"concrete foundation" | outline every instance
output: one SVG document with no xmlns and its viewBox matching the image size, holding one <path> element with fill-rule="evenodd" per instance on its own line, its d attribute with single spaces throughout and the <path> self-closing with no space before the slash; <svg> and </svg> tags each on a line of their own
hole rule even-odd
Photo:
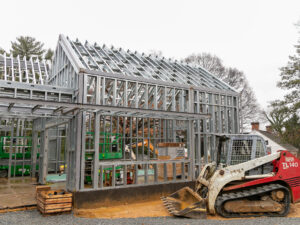
<svg viewBox="0 0 300 225">
<path fill-rule="evenodd" d="M 193 189 L 195 185 L 195 182 L 183 182 L 179 183 L 163 184 L 156 185 L 152 185 L 140 187 L 131 187 L 112 189 L 91 191 L 85 192 L 74 192 L 74 209 L 92 209 L 102 207 L 106 207 L 140 202 L 147 201 L 159 200 L 161 196 L 168 195 L 186 186 L 188 186 Z"/>
</svg>

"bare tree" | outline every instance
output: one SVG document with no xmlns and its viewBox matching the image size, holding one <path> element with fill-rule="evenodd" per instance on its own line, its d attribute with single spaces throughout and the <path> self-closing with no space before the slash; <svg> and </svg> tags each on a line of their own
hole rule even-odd
<svg viewBox="0 0 300 225">
<path fill-rule="evenodd" d="M 264 111 L 264 114 L 271 126 L 275 133 L 282 137 L 285 121 L 286 121 L 290 118 L 289 117 L 291 114 L 289 110 L 288 106 L 286 106 L 285 102 L 280 100 L 276 100 L 272 102 L 271 103 L 268 108 L 268 111 Z"/>
<path fill-rule="evenodd" d="M 155 57 L 162 57 L 163 55 L 162 51 L 153 49 L 149 51 L 149 54 Z"/>
<path fill-rule="evenodd" d="M 258 103 L 253 90 L 250 86 L 246 78 L 245 74 L 241 71 L 235 68 L 228 68 L 224 66 L 222 60 L 218 57 L 209 53 L 203 53 L 199 54 L 193 54 L 185 58 L 184 61 L 194 65 L 203 67 L 211 73 L 219 78 L 239 92 L 240 95 L 239 100 L 239 114 L 241 118 L 240 129 L 242 132 L 250 128 L 250 123 L 256 120 L 264 119 L 264 117 Z"/>
<path fill-rule="evenodd" d="M 226 68 L 223 73 L 218 76 L 221 79 L 226 83 L 238 91 L 242 91 L 242 90 L 247 83 L 248 85 L 248 82 L 243 72 L 235 68 Z"/>
<path fill-rule="evenodd" d="M 185 62 L 190 63 L 195 65 L 199 65 L 220 78 L 221 78 L 224 76 L 226 68 L 223 65 L 222 60 L 215 55 L 211 55 L 210 53 L 201 53 L 199 54 L 194 54 L 190 55 L 184 59 Z"/>
</svg>

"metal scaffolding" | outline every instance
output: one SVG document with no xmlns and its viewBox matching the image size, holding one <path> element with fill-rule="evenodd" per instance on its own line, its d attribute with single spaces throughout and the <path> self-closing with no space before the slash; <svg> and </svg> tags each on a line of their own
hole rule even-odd
<svg viewBox="0 0 300 225">
<path fill-rule="evenodd" d="M 215 159 L 215 143 L 216 135 L 239 133 L 238 122 L 238 92 L 202 68 L 196 67 L 180 62 L 113 47 L 92 45 L 87 42 L 72 41 L 64 36 L 60 35 L 50 73 L 47 64 L 32 59 L 28 61 L 4 56 L 0 58 L 0 117 L 11 122 L 16 118 L 32 121 L 32 139 L 35 143 L 40 138 L 40 149 L 34 143 L 32 152 L 39 152 L 39 172 L 40 182 L 44 183 L 50 168 L 56 172 L 59 165 L 67 164 L 67 188 L 72 191 L 84 191 L 177 182 L 184 182 L 194 180 L 203 165 L 208 162 Z M 184 154 L 176 158 L 163 158 L 157 150 L 161 143 L 182 143 L 185 147 Z M 61 138 L 65 138 L 64 159 L 58 158 L 62 142 Z M 51 135 L 57 137 L 55 143 L 50 143 Z M 50 154 L 55 160 L 49 160 Z M 36 156 L 31 161 L 36 162 Z"/>
</svg>

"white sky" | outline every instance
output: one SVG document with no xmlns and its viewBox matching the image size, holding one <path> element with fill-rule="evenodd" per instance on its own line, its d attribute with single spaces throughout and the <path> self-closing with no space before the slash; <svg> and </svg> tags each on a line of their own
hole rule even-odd
<svg viewBox="0 0 300 225">
<path fill-rule="evenodd" d="M 92 43 L 96 41 L 100 44 L 105 44 L 146 52 L 153 50 L 161 50 L 165 56 L 180 59 L 192 53 L 209 52 L 218 56 L 223 60 L 225 65 L 237 68 L 244 71 L 257 96 L 259 103 L 265 107 L 267 102 L 283 96 L 283 91 L 276 87 L 276 82 L 280 80 L 279 73 L 279 68 L 287 64 L 289 54 L 294 54 L 294 47 L 299 36 L 294 25 L 300 18 L 300 0 L 242 0 L 206 0 L 191 1 L 163 0 L 154 0 L 144 1 L 140 0 L 100 1 L 85 0 L 79 1 L 50 0 L 46 1 L 30 0 L 11 0 L 0 2 L 1 16 L 0 47 L 9 50 L 11 41 L 20 35 L 30 35 L 45 43 L 46 47 L 55 48 L 59 33 L 63 33 L 73 39 L 77 37 L 82 41 L 88 40 Z"/>
</svg>

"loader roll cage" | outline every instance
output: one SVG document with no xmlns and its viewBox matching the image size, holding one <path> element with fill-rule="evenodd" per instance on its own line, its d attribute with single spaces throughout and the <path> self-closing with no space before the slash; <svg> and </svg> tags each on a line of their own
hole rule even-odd
<svg viewBox="0 0 300 225">
<path fill-rule="evenodd" d="M 227 165 L 234 165 L 267 155 L 267 151 L 264 139 L 260 136 L 256 135 L 229 135 L 225 136 L 217 136 L 217 143 L 220 160 L 221 163 Z"/>
</svg>

